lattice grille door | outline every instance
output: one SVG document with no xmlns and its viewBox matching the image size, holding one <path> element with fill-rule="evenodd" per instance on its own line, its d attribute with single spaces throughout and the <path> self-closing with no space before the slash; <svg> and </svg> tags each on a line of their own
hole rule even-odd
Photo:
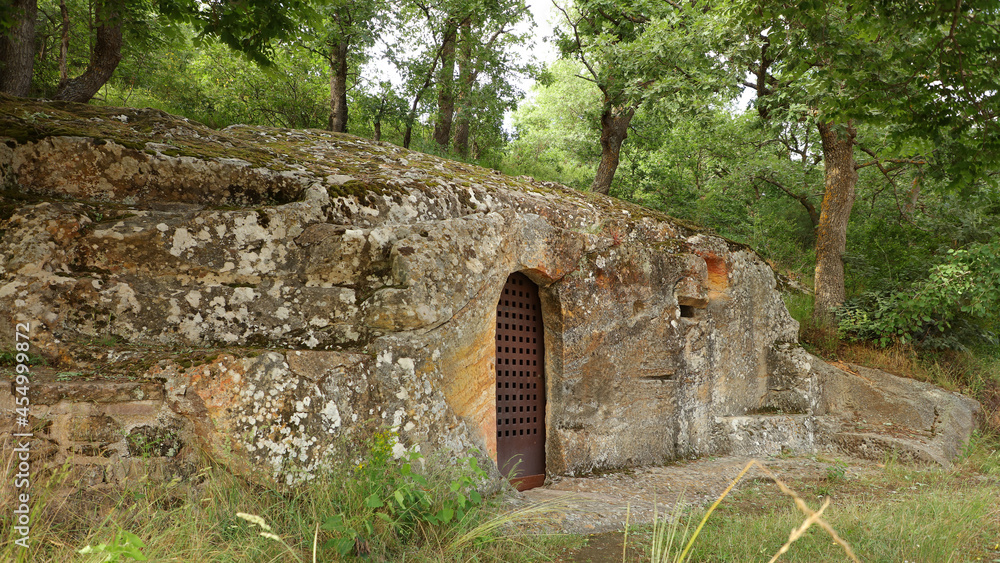
<svg viewBox="0 0 1000 563">
<path fill-rule="evenodd" d="M 515 485 L 521 490 L 539 486 L 545 481 L 545 397 L 543 335 L 538 286 L 523 274 L 515 273 L 510 275 L 505 285 L 497 307 L 496 352 L 496 387 L 497 453 L 498 465 L 505 476 L 513 473 Z"/>
</svg>

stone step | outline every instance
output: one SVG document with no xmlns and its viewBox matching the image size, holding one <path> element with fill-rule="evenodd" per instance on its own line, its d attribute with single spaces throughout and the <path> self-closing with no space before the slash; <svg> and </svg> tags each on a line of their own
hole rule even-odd
<svg viewBox="0 0 1000 563">
<path fill-rule="evenodd" d="M 713 426 L 712 439 L 713 451 L 718 455 L 732 455 L 754 457 L 774 456 L 784 453 L 807 454 L 817 452 L 816 435 L 820 417 L 803 414 L 775 414 L 773 415 L 752 415 L 721 417 L 715 417 Z"/>
<path fill-rule="evenodd" d="M 931 439 L 917 436 L 895 436 L 865 432 L 839 432 L 829 438 L 830 446 L 841 453 L 862 459 L 881 462 L 894 458 L 902 462 L 909 463 L 939 465 L 946 468 L 952 467 L 948 458 L 941 453 L 939 444 L 936 448 Z"/>
</svg>

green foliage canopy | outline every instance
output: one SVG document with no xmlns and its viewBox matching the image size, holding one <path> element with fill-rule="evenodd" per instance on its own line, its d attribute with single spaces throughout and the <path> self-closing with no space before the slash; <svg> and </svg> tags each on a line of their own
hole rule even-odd
<svg viewBox="0 0 1000 563">
<path fill-rule="evenodd" d="M 306 0 L 243 0 L 236 2 L 225 0 L 157 0 L 157 10 L 171 19 L 188 24 L 195 30 L 199 39 L 214 37 L 237 52 L 243 53 L 259 64 L 268 66 L 273 60 L 276 41 L 287 39 L 298 27 L 300 21 L 316 19 L 316 14 Z"/>
<path fill-rule="evenodd" d="M 948 178 L 950 185 L 968 184 L 1000 161 L 1000 133 L 997 122 L 1000 100 L 996 77 L 1000 75 L 1000 9 L 990 0 L 899 2 L 877 0 L 824 2 L 812 0 L 736 0 L 728 11 L 733 30 L 745 39 L 736 42 L 726 56 L 739 67 L 765 71 L 759 78 L 757 106 L 763 111 L 783 110 L 782 122 L 812 114 L 825 121 L 862 123 L 883 128 L 888 140 L 883 156 L 910 157 L 920 155 L 934 165 L 932 173 Z"/>
</svg>

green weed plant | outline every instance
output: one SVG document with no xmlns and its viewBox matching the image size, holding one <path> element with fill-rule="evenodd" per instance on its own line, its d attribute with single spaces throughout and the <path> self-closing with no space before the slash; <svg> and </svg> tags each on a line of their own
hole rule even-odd
<svg viewBox="0 0 1000 563">
<path fill-rule="evenodd" d="M 196 474 L 163 482 L 140 478 L 115 489 L 87 486 L 74 471 L 62 471 L 47 482 L 40 471 L 32 487 L 38 492 L 32 507 L 32 544 L 27 551 L 13 544 L 13 536 L 0 541 L 0 561 L 56 562 L 83 561 L 88 563 L 149 560 L 161 562 L 332 561 L 438 561 L 527 562 L 545 560 L 564 539 L 527 532 L 560 508 L 549 502 L 512 511 L 503 489 L 489 479 L 475 456 L 452 460 L 412 453 L 396 458 L 397 437 L 386 430 L 365 442 L 356 457 L 344 456 L 312 479 L 290 490 L 265 479 L 250 479 L 233 473 L 226 465 L 210 458 Z M 0 494 L 4 507 L 10 502 L 8 486 Z M 10 530 L 9 516 L 0 515 L 0 524 Z M 6 461 L 8 475 L 12 459 Z"/>
</svg>

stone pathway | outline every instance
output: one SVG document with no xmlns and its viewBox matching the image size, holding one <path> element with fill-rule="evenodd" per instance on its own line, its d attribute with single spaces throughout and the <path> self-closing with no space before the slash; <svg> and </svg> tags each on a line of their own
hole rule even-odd
<svg viewBox="0 0 1000 563">
<path fill-rule="evenodd" d="M 627 514 L 630 525 L 648 524 L 653 521 L 655 503 L 658 514 L 670 514 L 679 498 L 686 504 L 706 506 L 713 502 L 752 458 L 722 457 L 679 462 L 668 466 L 636 469 L 632 471 L 584 477 L 558 477 L 546 486 L 523 492 L 515 504 L 521 506 L 542 502 L 555 502 L 559 507 L 539 526 L 539 531 L 581 534 L 594 534 L 623 530 Z M 818 480 L 824 478 L 835 460 L 821 456 L 812 457 L 771 458 L 759 460 L 782 480 Z M 876 466 L 873 462 L 852 459 L 848 462 L 847 475 L 875 470 Z M 752 468 L 735 489 L 763 480 L 770 481 L 758 468 Z"/>
</svg>

